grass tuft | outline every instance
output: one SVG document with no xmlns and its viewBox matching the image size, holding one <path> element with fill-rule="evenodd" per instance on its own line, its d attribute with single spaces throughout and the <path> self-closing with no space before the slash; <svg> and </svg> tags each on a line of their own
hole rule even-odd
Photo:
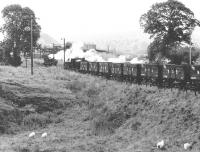
<svg viewBox="0 0 200 152">
<path fill-rule="evenodd" d="M 34 113 L 35 114 L 31 114 L 24 117 L 23 121 L 23 125 L 29 129 L 36 129 L 41 127 L 45 127 L 50 123 L 52 122 L 51 116 L 46 115 L 42 114 Z"/>
</svg>

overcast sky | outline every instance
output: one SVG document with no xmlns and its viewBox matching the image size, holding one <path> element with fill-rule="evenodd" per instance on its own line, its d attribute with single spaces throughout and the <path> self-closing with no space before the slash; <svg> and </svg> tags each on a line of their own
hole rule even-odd
<svg viewBox="0 0 200 152">
<path fill-rule="evenodd" d="M 60 41 L 61 37 L 65 37 L 71 40 L 80 39 L 85 37 L 89 37 L 110 34 L 124 33 L 137 31 L 141 31 L 139 24 L 139 19 L 141 15 L 149 10 L 151 5 L 156 2 L 160 2 L 165 0 L 0 0 L 0 11 L 6 6 L 12 4 L 19 4 L 23 7 L 29 7 L 35 12 L 36 16 L 40 18 L 38 21 L 42 28 L 42 31 L 48 34 L 53 37 L 58 41 Z M 199 0 L 180 0 L 195 13 L 195 17 L 200 20 L 200 4 Z M 3 20 L 1 17 L 1 22 Z"/>
</svg>

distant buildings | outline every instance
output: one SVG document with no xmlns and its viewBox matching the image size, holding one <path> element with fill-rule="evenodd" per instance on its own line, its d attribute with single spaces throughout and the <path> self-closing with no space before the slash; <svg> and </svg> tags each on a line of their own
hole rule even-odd
<svg viewBox="0 0 200 152">
<path fill-rule="evenodd" d="M 96 46 L 96 44 L 86 43 L 85 42 L 82 48 L 83 51 L 85 52 L 91 49 L 93 49 L 97 51 L 98 52 L 103 52 L 101 53 L 105 52 L 108 52 L 108 50 L 100 49 L 99 50 Z"/>
<path fill-rule="evenodd" d="M 96 51 L 96 44 L 94 44 L 84 43 L 83 47 L 82 48 L 84 52 L 85 52 L 91 49 L 95 49 Z"/>
</svg>

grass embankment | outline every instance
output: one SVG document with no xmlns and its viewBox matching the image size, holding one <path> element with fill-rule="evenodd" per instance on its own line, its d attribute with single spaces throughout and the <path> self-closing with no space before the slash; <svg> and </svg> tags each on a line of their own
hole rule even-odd
<svg viewBox="0 0 200 152">
<path fill-rule="evenodd" d="M 183 146 L 184 142 L 196 141 L 196 143 L 191 151 L 195 152 L 200 150 L 200 136 L 199 132 L 200 122 L 200 114 L 199 95 L 195 96 L 193 92 L 180 92 L 177 90 L 160 90 L 155 87 L 150 87 L 131 85 L 113 81 L 108 81 L 104 79 L 88 75 L 83 75 L 76 73 L 63 70 L 59 67 L 47 67 L 37 66 L 34 70 L 34 75 L 30 76 L 30 70 L 23 67 L 16 68 L 10 67 L 0 67 L 0 99 L 1 103 L 0 114 L 1 118 L 0 129 L 3 136 L 0 137 L 0 151 L 37 151 L 41 152 L 54 151 L 62 152 L 67 151 L 85 151 L 98 152 L 107 151 L 111 152 L 119 151 L 123 152 L 128 151 L 140 152 L 161 151 L 156 149 L 155 144 L 163 138 L 166 142 L 166 147 L 165 151 L 169 152 L 173 151 L 180 152 L 184 151 Z M 27 139 L 31 129 L 36 131 L 36 137 L 32 139 Z M 43 131 L 48 131 L 48 136 L 44 139 L 40 137 Z"/>
</svg>

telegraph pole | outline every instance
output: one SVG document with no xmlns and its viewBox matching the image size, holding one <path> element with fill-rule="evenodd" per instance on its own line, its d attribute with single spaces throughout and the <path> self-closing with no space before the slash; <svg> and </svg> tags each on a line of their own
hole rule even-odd
<svg viewBox="0 0 200 152">
<path fill-rule="evenodd" d="M 29 28 L 28 26 L 26 27 L 25 28 L 26 31 L 30 31 L 31 39 L 31 48 L 30 52 L 31 58 L 31 75 L 33 75 L 33 19 L 40 19 L 38 18 L 37 18 L 32 15 L 30 16 L 32 17 L 27 17 L 23 19 L 28 20 L 30 20 L 31 24 Z"/>
<path fill-rule="evenodd" d="M 32 24 L 33 20 L 32 22 L 32 15 L 31 17 L 31 75 L 33 75 L 33 32 L 32 32 L 33 30 L 32 27 L 33 29 Z"/>
<path fill-rule="evenodd" d="M 64 67 L 65 63 L 65 57 L 66 47 L 66 43 L 65 38 L 61 38 L 62 41 L 63 39 L 63 43 L 64 47 L 63 45 L 64 55 L 64 60 L 63 63 L 64 61 L 63 65 Z"/>
<path fill-rule="evenodd" d="M 65 63 L 65 53 L 66 49 L 65 44 L 65 37 L 64 40 L 64 65 Z"/>
<path fill-rule="evenodd" d="M 54 43 L 52 43 L 53 45 L 53 49 L 52 54 L 53 52 L 53 58 L 55 58 L 54 53 Z"/>
<path fill-rule="evenodd" d="M 191 41 L 190 43 L 190 48 L 189 59 L 189 63 L 191 66 L 192 62 L 192 60 L 191 57 L 192 59 L 191 55 L 192 43 Z"/>
</svg>

